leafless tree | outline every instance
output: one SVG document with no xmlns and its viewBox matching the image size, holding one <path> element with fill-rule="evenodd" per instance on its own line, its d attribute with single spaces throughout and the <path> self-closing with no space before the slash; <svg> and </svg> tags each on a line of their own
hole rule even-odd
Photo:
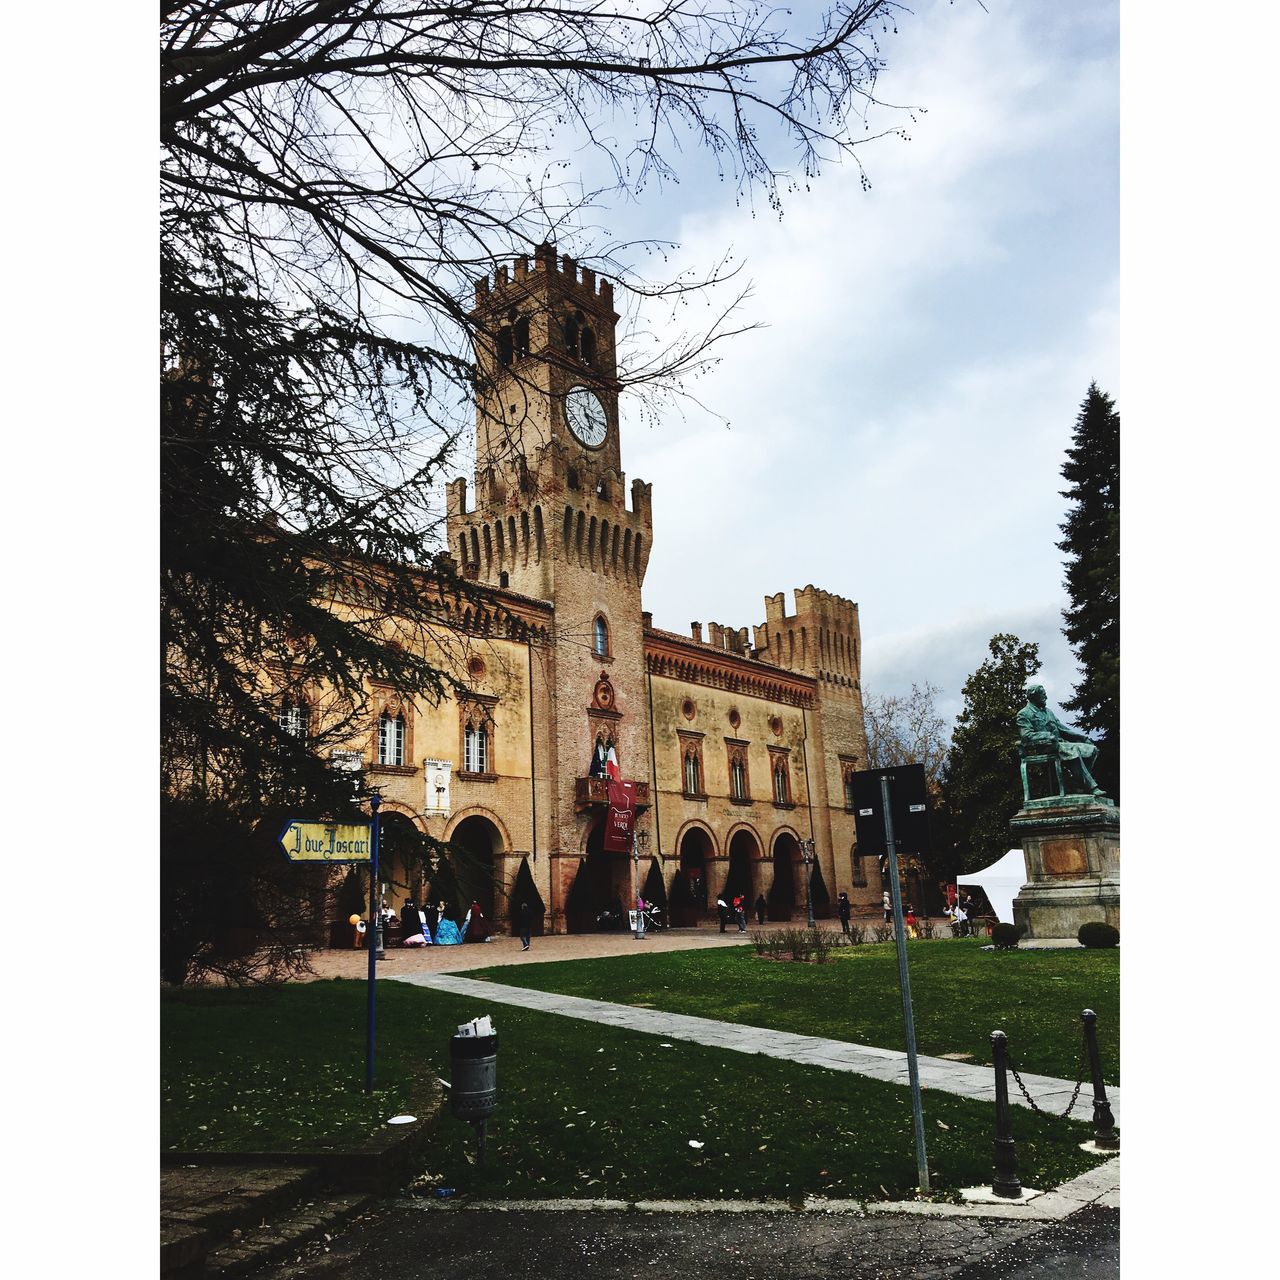
<svg viewBox="0 0 1280 1280">
<path fill-rule="evenodd" d="M 836 4 L 803 33 L 784 9 L 678 0 L 661 3 L 476 0 L 438 6 L 401 0 L 187 0 L 161 6 L 162 752 L 167 848 L 182 846 L 186 870 L 220 864 L 208 838 L 210 812 L 231 811 L 245 828 L 259 828 L 286 802 L 340 809 L 352 791 L 325 763 L 321 734 L 338 740 L 367 714 L 362 693 L 372 677 L 407 698 L 441 698 L 456 682 L 422 642 L 447 595 L 467 592 L 440 552 L 438 484 L 472 422 L 480 374 L 473 348 L 490 341 L 469 307 L 476 277 L 552 238 L 627 287 L 632 300 L 676 300 L 720 282 L 724 301 L 702 330 L 621 346 L 620 383 L 662 399 L 715 355 L 716 344 L 740 327 L 733 305 L 741 290 L 727 258 L 696 274 L 653 279 L 633 268 L 634 246 L 601 244 L 605 204 L 677 176 L 680 162 L 711 160 L 738 197 L 780 208 L 783 195 L 871 139 L 880 46 L 900 6 L 884 0 Z M 326 714 L 301 736 L 279 706 L 321 689 Z M 199 911 L 217 897 L 191 882 L 186 907 Z"/>
<path fill-rule="evenodd" d="M 869 763 L 872 768 L 885 768 L 900 764 L 923 764 L 927 784 L 932 794 L 937 795 L 941 773 L 950 747 L 950 735 L 945 719 L 936 711 L 935 700 L 941 689 L 927 682 L 922 685 L 913 683 L 909 694 L 901 695 L 872 694 L 864 698 Z"/>
</svg>

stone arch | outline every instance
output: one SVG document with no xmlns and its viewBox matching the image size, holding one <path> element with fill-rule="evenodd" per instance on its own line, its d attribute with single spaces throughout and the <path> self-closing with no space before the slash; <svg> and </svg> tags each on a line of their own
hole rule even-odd
<svg viewBox="0 0 1280 1280">
<path fill-rule="evenodd" d="M 710 890 L 709 881 L 712 862 L 719 856 L 714 830 L 700 819 L 692 819 L 683 824 L 676 835 L 674 845 L 678 861 L 669 896 L 671 920 L 672 925 L 688 927 L 694 925 L 706 914 Z"/>
<path fill-rule="evenodd" d="M 797 896 L 803 901 L 803 893 L 797 894 L 797 864 L 802 865 L 799 835 L 791 827 L 782 827 L 775 831 L 770 840 L 772 871 L 772 881 L 767 893 L 768 913 L 771 920 L 790 921 L 797 904 Z"/>
<path fill-rule="evenodd" d="M 503 859 L 511 850 L 509 835 L 498 816 L 476 805 L 455 816 L 448 825 L 448 840 L 458 851 L 451 860 L 462 899 L 457 905 L 464 912 L 473 900 L 478 903 L 486 918 L 493 923 L 499 910 L 504 909 L 506 896 L 503 872 Z"/>
<path fill-rule="evenodd" d="M 760 891 L 760 865 L 763 854 L 763 845 L 754 829 L 748 823 L 739 823 L 726 836 L 725 845 L 727 864 L 722 893 L 726 901 L 731 903 L 734 896 L 740 894 L 745 898 L 748 912 L 752 909 L 756 896 Z"/>
</svg>

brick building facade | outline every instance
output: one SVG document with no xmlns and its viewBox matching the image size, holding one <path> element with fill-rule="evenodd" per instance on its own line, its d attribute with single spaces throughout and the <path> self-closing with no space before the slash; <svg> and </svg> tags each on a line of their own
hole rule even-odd
<svg viewBox="0 0 1280 1280">
<path fill-rule="evenodd" d="M 354 744 L 384 798 L 384 815 L 465 847 L 490 871 L 485 906 L 506 920 L 512 884 L 526 867 L 552 932 L 593 927 L 598 912 L 631 898 L 632 860 L 601 849 L 605 787 L 588 769 L 597 748 L 614 748 L 624 776 L 638 783 L 638 830 L 647 834 L 646 860 L 638 874 L 676 922 L 693 922 L 721 892 L 767 897 L 773 918 L 804 917 L 806 884 L 800 842 L 814 840 L 814 909 L 825 917 L 840 890 L 865 912 L 879 906 L 880 870 L 860 865 L 846 778 L 866 763 L 857 604 L 811 586 L 796 590 L 790 615 L 781 592 L 766 599 L 764 622 L 750 629 L 694 622 L 689 636 L 658 629 L 643 607 L 642 590 L 654 537 L 650 486 L 622 471 L 611 284 L 545 246 L 476 285 L 475 314 L 482 326 L 475 485 L 458 478 L 448 488 L 447 530 L 450 554 L 492 601 L 499 628 L 470 607 L 456 626 L 471 695 L 433 705 L 380 705 L 367 742 Z M 389 867 L 392 905 L 422 888 L 412 869 Z"/>
</svg>

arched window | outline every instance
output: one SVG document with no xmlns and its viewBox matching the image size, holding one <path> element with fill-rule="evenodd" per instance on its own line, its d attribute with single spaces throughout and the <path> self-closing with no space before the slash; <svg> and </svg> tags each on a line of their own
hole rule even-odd
<svg viewBox="0 0 1280 1280">
<path fill-rule="evenodd" d="M 487 729 L 485 723 L 468 720 L 464 730 L 464 771 L 471 773 L 489 773 L 489 742 Z"/>
<path fill-rule="evenodd" d="M 283 731 L 299 739 L 305 739 L 308 734 L 308 709 L 305 702 L 286 699 L 281 705 L 278 716 L 278 723 Z"/>
<path fill-rule="evenodd" d="M 594 335 L 590 327 L 584 324 L 581 329 L 579 338 L 580 358 L 584 364 L 591 366 L 595 364 L 596 348 Z"/>
<path fill-rule="evenodd" d="M 595 655 L 601 657 L 609 657 L 609 636 L 607 623 L 602 615 L 598 615 L 594 621 L 593 638 L 593 650 Z"/>
<path fill-rule="evenodd" d="M 509 326 L 504 326 L 498 330 L 497 341 L 497 352 L 499 364 L 504 367 L 512 364 L 514 351 L 513 332 Z"/>
<path fill-rule="evenodd" d="M 521 316 L 516 321 L 513 327 L 513 337 L 514 355 L 517 360 L 527 357 L 530 351 L 530 324 L 528 316 Z"/>
<path fill-rule="evenodd" d="M 565 350 L 570 356 L 577 357 L 579 353 L 579 316 L 568 316 L 564 322 L 564 334 Z"/>
<path fill-rule="evenodd" d="M 863 856 L 854 850 L 851 855 L 852 860 L 853 882 L 854 886 L 865 886 L 867 883 L 866 873 Z"/>
<path fill-rule="evenodd" d="M 509 574 L 506 570 L 499 573 L 499 588 L 509 588 Z"/>
<path fill-rule="evenodd" d="M 743 761 L 739 758 L 735 758 L 732 762 L 730 771 L 731 797 L 736 800 L 743 800 L 747 798 L 746 785 L 746 771 Z"/>
<path fill-rule="evenodd" d="M 388 712 L 384 712 L 379 719 L 378 748 L 378 764 L 403 766 L 405 753 L 405 719 L 402 713 L 392 717 Z"/>
<path fill-rule="evenodd" d="M 687 795 L 701 795 L 700 763 L 696 751 L 691 749 L 685 753 L 684 762 L 684 790 Z"/>
<path fill-rule="evenodd" d="M 775 762 L 773 769 L 773 786 L 775 803 L 783 805 L 790 803 L 788 772 L 785 762 L 780 759 Z"/>
</svg>

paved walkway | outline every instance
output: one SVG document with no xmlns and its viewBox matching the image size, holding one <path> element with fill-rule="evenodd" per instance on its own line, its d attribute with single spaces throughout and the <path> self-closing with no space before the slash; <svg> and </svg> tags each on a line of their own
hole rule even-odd
<svg viewBox="0 0 1280 1280">
<path fill-rule="evenodd" d="M 746 1053 L 753 1053 L 857 1074 L 904 1085 L 909 1083 L 906 1052 L 836 1040 L 559 994 L 443 973 L 381 974 L 386 977 L 437 990 L 686 1041 Z M 918 1059 L 922 1087 L 984 1101 L 993 1100 L 992 1068 L 921 1055 Z M 1057 1113 L 1065 1109 L 1075 1082 L 1023 1072 L 1022 1079 L 1040 1108 Z M 1086 1120 L 1092 1117 L 1092 1093 L 1087 1081 L 1072 1111 L 1073 1118 Z M 1120 1122 L 1120 1090 L 1107 1092 L 1117 1126 Z M 1026 1105 L 1014 1082 L 1010 1083 L 1011 1103 Z"/>
</svg>

